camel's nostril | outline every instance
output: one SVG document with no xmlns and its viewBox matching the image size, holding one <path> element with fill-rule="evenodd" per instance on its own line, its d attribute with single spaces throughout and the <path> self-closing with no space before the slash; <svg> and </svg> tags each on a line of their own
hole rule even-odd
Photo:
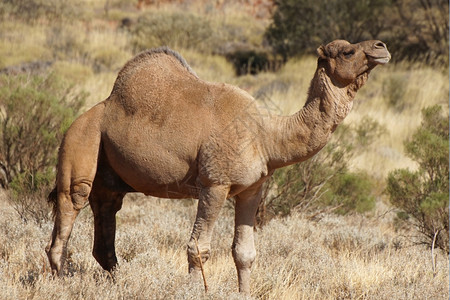
<svg viewBox="0 0 450 300">
<path fill-rule="evenodd" d="M 383 42 L 379 41 L 377 42 L 376 42 L 374 46 L 376 46 L 374 47 L 379 49 L 382 48 L 386 48 L 386 46 Z"/>
</svg>

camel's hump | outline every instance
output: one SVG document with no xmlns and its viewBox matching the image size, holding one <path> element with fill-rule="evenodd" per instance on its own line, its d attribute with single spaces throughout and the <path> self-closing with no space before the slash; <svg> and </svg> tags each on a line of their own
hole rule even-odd
<svg viewBox="0 0 450 300">
<path fill-rule="evenodd" d="M 112 94 L 121 95 L 126 90 L 133 89 L 140 85 L 138 82 L 150 78 L 158 78 L 164 81 L 164 76 L 166 80 L 175 76 L 179 76 L 184 77 L 183 73 L 191 75 L 186 77 L 198 79 L 199 78 L 186 61 L 179 53 L 166 46 L 147 50 L 138 54 L 127 62 L 119 72 L 113 87 Z M 143 69 L 148 76 L 142 76 Z M 180 71 L 172 72 L 177 69 Z"/>
<path fill-rule="evenodd" d="M 150 49 L 141 52 L 127 62 L 119 73 L 119 78 L 121 73 L 127 72 L 128 70 L 133 69 L 152 58 L 159 54 L 165 54 L 176 58 L 183 67 L 192 74 L 198 77 L 193 69 L 189 65 L 183 57 L 177 52 L 173 50 L 166 46 Z"/>
</svg>

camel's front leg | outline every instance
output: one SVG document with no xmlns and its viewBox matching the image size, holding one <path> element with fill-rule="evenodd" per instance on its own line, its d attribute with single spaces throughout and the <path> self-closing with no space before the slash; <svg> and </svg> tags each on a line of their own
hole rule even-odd
<svg viewBox="0 0 450 300">
<path fill-rule="evenodd" d="M 207 261 L 210 255 L 210 249 L 211 237 L 213 230 L 214 224 L 217 218 L 229 191 L 229 186 L 214 186 L 202 188 L 199 197 L 197 214 L 190 240 L 188 244 L 187 250 L 189 266 L 189 273 L 196 277 L 200 276 L 200 262 L 198 252 L 199 249 L 202 262 L 203 263 Z"/>
<path fill-rule="evenodd" d="M 254 225 L 256 212 L 261 198 L 261 187 L 258 188 L 244 191 L 236 197 L 235 212 L 235 233 L 232 248 L 232 253 L 238 274 L 239 286 L 239 291 L 243 293 L 250 294 L 250 277 L 252 264 L 256 256 L 256 252 L 254 242 Z"/>
</svg>

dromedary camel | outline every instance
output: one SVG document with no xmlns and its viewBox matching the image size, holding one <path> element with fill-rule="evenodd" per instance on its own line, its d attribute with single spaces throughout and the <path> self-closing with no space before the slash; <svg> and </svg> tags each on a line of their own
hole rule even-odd
<svg viewBox="0 0 450 300">
<path fill-rule="evenodd" d="M 163 198 L 198 198 L 198 210 L 191 237 L 187 245 L 189 272 L 198 276 L 200 269 L 197 246 L 203 263 L 209 258 L 211 238 L 215 221 L 226 198 L 235 196 L 235 229 L 232 252 L 237 271 L 240 292 L 250 293 L 250 269 L 256 255 L 253 232 L 255 215 L 261 195 L 261 186 L 271 176 L 275 169 L 306 160 L 323 148 L 332 133 L 349 112 L 356 92 L 366 82 L 369 73 L 376 65 L 387 63 L 391 58 L 384 42 L 374 40 L 353 44 L 343 40 L 337 40 L 319 48 L 317 69 L 311 82 L 306 103 L 300 111 L 291 116 L 274 116 L 258 108 L 253 98 L 243 90 L 230 85 L 205 82 L 199 78 L 180 55 L 165 47 L 143 52 L 129 61 L 119 73 L 110 96 L 79 117 L 67 131 L 60 148 L 56 189 L 48 196 L 55 204 L 55 224 L 50 242 L 46 249 L 52 270 L 61 275 L 66 253 L 67 243 L 76 217 L 88 200 L 94 213 L 95 231 L 93 256 L 105 270 L 112 270 L 117 264 L 115 249 L 115 214 L 121 208 L 124 195 L 129 192 L 138 192 Z"/>
</svg>

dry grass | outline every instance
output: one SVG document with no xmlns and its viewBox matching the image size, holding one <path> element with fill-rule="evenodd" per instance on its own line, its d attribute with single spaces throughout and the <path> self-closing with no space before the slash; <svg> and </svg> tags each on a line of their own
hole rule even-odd
<svg viewBox="0 0 450 300">
<path fill-rule="evenodd" d="M 40 227 L 32 223 L 23 224 L 7 202 L 6 196 L 2 195 L 0 203 L 0 299 L 243 299 L 237 292 L 237 279 L 230 248 L 233 233 L 232 212 L 225 209 L 218 221 L 212 243 L 212 258 L 204 265 L 209 291 L 205 295 L 202 281 L 191 283 L 187 271 L 186 246 L 195 217 L 195 202 L 188 200 L 178 201 L 162 200 L 136 195 L 127 197 L 117 217 L 118 229 L 116 243 L 116 249 L 120 265 L 113 280 L 103 271 L 91 255 L 93 239 L 93 224 L 92 215 L 89 208 L 83 210 L 77 221 L 69 244 L 68 274 L 65 278 L 52 279 L 48 271 L 49 267 L 43 250 L 50 236 L 52 224 L 46 222 Z M 439 251 L 437 258 L 437 274 L 433 278 L 430 251 L 422 246 L 412 246 L 391 228 L 390 221 L 383 219 L 367 219 L 363 217 L 348 217 L 326 216 L 318 221 L 309 221 L 298 214 L 282 220 L 274 219 L 264 228 L 256 232 L 257 259 L 253 268 L 252 279 L 253 297 L 260 299 L 448 299 L 448 257 Z"/>
</svg>

